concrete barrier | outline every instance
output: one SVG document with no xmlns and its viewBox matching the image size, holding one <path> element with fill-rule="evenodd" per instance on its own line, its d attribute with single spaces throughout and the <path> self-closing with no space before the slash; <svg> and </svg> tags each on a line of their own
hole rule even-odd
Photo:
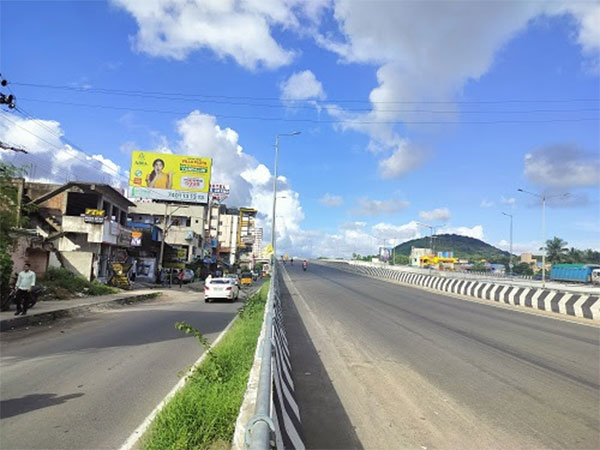
<svg viewBox="0 0 600 450">
<path fill-rule="evenodd" d="M 514 306 L 523 306 L 527 308 L 542 310 L 594 320 L 600 320 L 600 293 L 570 292 L 506 284 L 499 282 L 480 281 L 475 279 L 452 278 L 413 272 L 405 270 L 396 270 L 384 267 L 361 265 L 355 265 L 340 261 L 325 261 L 319 260 L 314 263 L 337 268 L 349 272 L 362 274 L 368 276 L 392 281 L 403 284 L 425 288 L 492 301 Z"/>
</svg>

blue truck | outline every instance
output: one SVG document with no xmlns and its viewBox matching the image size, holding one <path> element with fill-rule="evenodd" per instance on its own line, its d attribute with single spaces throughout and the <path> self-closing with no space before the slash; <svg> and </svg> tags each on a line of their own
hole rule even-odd
<svg viewBox="0 0 600 450">
<path fill-rule="evenodd" d="M 592 283 L 596 284 L 600 283 L 600 265 L 588 264 L 556 264 L 552 266 L 551 270 L 550 279 L 558 281 L 567 281 L 585 283 Z"/>
</svg>

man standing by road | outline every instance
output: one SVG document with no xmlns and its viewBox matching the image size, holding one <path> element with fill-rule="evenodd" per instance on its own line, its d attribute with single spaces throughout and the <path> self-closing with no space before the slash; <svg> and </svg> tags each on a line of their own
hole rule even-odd
<svg viewBox="0 0 600 450">
<path fill-rule="evenodd" d="M 15 315 L 21 314 L 26 315 L 30 300 L 30 293 L 33 286 L 35 286 L 36 276 L 34 272 L 30 270 L 30 264 L 25 262 L 24 268 L 25 269 L 18 274 L 15 290 L 16 288 L 16 297 L 17 311 Z"/>
</svg>

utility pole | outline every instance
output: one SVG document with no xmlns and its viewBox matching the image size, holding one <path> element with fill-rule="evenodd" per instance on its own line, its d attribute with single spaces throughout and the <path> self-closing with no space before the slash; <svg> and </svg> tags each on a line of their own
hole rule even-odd
<svg viewBox="0 0 600 450">
<path fill-rule="evenodd" d="M 502 212 L 503 215 L 510 217 L 510 245 L 509 266 L 509 273 L 512 278 L 513 272 L 513 264 L 512 260 L 513 256 L 513 215 L 508 213 Z"/>
<path fill-rule="evenodd" d="M 545 216 L 546 200 L 554 198 L 561 198 L 569 196 L 569 193 L 560 194 L 558 195 L 548 196 L 545 194 L 540 194 L 527 191 L 519 188 L 518 191 L 524 193 L 540 198 L 542 202 L 542 264 L 542 288 L 545 288 L 546 282 L 546 253 L 547 249 L 546 236 L 546 220 Z"/>
</svg>

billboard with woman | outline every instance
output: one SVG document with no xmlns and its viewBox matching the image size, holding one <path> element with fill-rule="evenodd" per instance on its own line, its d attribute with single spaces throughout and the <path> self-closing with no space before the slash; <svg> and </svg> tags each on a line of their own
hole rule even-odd
<svg viewBox="0 0 600 450">
<path fill-rule="evenodd" d="M 148 198 L 160 200 L 179 201 L 206 203 L 208 199 L 212 164 L 211 158 L 195 156 L 167 154 L 141 151 L 133 151 L 129 182 L 131 198 Z"/>
</svg>

